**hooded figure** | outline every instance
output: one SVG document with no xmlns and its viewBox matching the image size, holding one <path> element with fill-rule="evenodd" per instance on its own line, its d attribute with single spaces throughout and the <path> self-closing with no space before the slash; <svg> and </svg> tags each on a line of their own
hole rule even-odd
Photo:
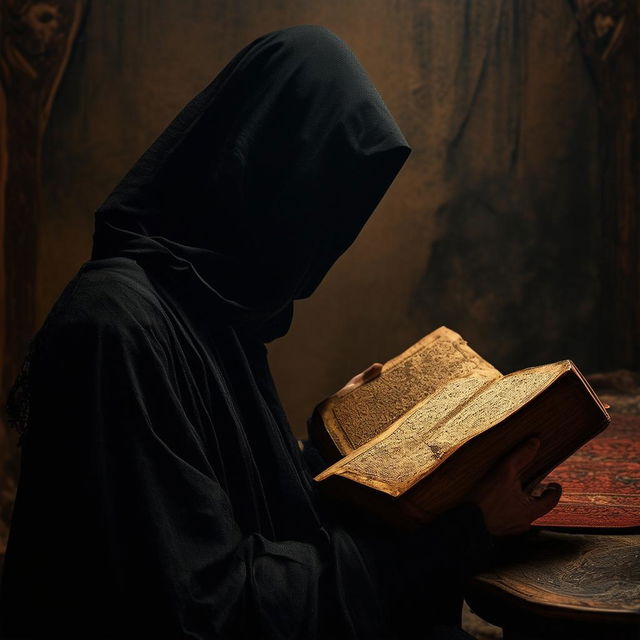
<svg viewBox="0 0 640 640">
<path fill-rule="evenodd" d="M 416 619 L 425 631 L 436 621 L 459 623 L 460 594 L 446 617 L 436 597 L 488 563 L 493 545 L 477 505 L 462 504 L 411 535 L 344 525 L 324 508 L 313 487 L 311 461 L 301 453 L 279 401 L 268 366 L 265 343 L 288 332 L 294 300 L 310 295 L 334 262 L 354 240 L 409 155 L 410 147 L 352 51 L 326 27 L 302 25 L 267 33 L 243 48 L 205 89 L 189 103 L 133 167 L 96 213 L 93 254 L 63 291 L 37 335 L 7 407 L 21 433 L 22 466 L 0 597 L 1 637 L 225 638 L 404 638 Z"/>
</svg>

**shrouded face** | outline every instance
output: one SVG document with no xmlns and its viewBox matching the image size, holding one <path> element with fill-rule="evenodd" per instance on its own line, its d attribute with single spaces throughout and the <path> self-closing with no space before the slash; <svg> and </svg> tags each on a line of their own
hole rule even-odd
<svg viewBox="0 0 640 640">
<path fill-rule="evenodd" d="M 354 240 L 410 153 L 410 147 L 353 52 L 337 35 L 322 26 L 304 25 L 275 31 L 258 38 L 238 53 L 206 89 L 191 101 L 127 175 L 97 213 L 94 256 L 123 252 L 123 238 L 109 228 L 125 229 L 169 248 L 173 255 L 188 261 L 203 281 L 225 301 L 246 314 L 256 313 L 263 319 L 279 314 L 296 298 L 310 296 L 334 262 Z"/>
</svg>

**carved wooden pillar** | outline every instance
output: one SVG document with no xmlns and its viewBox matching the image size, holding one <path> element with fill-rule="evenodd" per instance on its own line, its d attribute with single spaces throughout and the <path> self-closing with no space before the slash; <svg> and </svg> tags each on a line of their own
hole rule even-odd
<svg viewBox="0 0 640 640">
<path fill-rule="evenodd" d="M 640 0 L 574 0 L 585 53 L 590 62 L 599 93 L 602 133 L 602 153 L 604 161 L 603 192 L 603 264 L 602 269 L 604 290 L 600 305 L 601 313 L 601 364 L 604 369 L 640 369 L 640 223 L 638 219 L 640 211 L 640 130 L 638 121 L 640 93 Z"/>
<path fill-rule="evenodd" d="M 0 239 L 3 249 L 0 271 L 0 354 L 1 369 L 0 400 L 4 406 L 8 391 L 18 372 L 35 329 L 35 284 L 37 260 L 37 227 L 42 195 L 41 182 L 41 160 L 43 136 L 55 94 L 70 54 L 84 12 L 84 0 L 51 0 L 46 2 L 29 0 L 2 0 L 0 12 L 0 49 Z M 0 428 L 0 553 L 3 549 L 12 506 L 18 463 L 14 435 L 8 431 L 3 410 Z"/>
</svg>

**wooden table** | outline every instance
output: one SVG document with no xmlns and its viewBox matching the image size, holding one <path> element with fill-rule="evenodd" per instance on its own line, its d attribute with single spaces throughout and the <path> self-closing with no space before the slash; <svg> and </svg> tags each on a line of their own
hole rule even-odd
<svg viewBox="0 0 640 640">
<path fill-rule="evenodd" d="M 595 535 L 536 530 L 510 541 L 500 548 L 499 560 L 493 570 L 475 576 L 468 585 L 465 597 L 471 609 L 485 620 L 503 628 L 505 640 L 640 640 L 640 534 Z"/>
</svg>

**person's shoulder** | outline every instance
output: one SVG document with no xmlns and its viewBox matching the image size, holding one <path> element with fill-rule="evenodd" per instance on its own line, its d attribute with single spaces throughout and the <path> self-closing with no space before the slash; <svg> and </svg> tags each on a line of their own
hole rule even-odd
<svg viewBox="0 0 640 640">
<path fill-rule="evenodd" d="M 75 275 L 67 284 L 51 309 L 40 331 L 89 333 L 93 334 L 116 333 L 124 336 L 144 332 L 156 334 L 163 329 L 166 317 L 160 301 L 144 270 L 134 261 L 127 258 L 117 257 L 90 261 L 83 264 Z"/>
</svg>

